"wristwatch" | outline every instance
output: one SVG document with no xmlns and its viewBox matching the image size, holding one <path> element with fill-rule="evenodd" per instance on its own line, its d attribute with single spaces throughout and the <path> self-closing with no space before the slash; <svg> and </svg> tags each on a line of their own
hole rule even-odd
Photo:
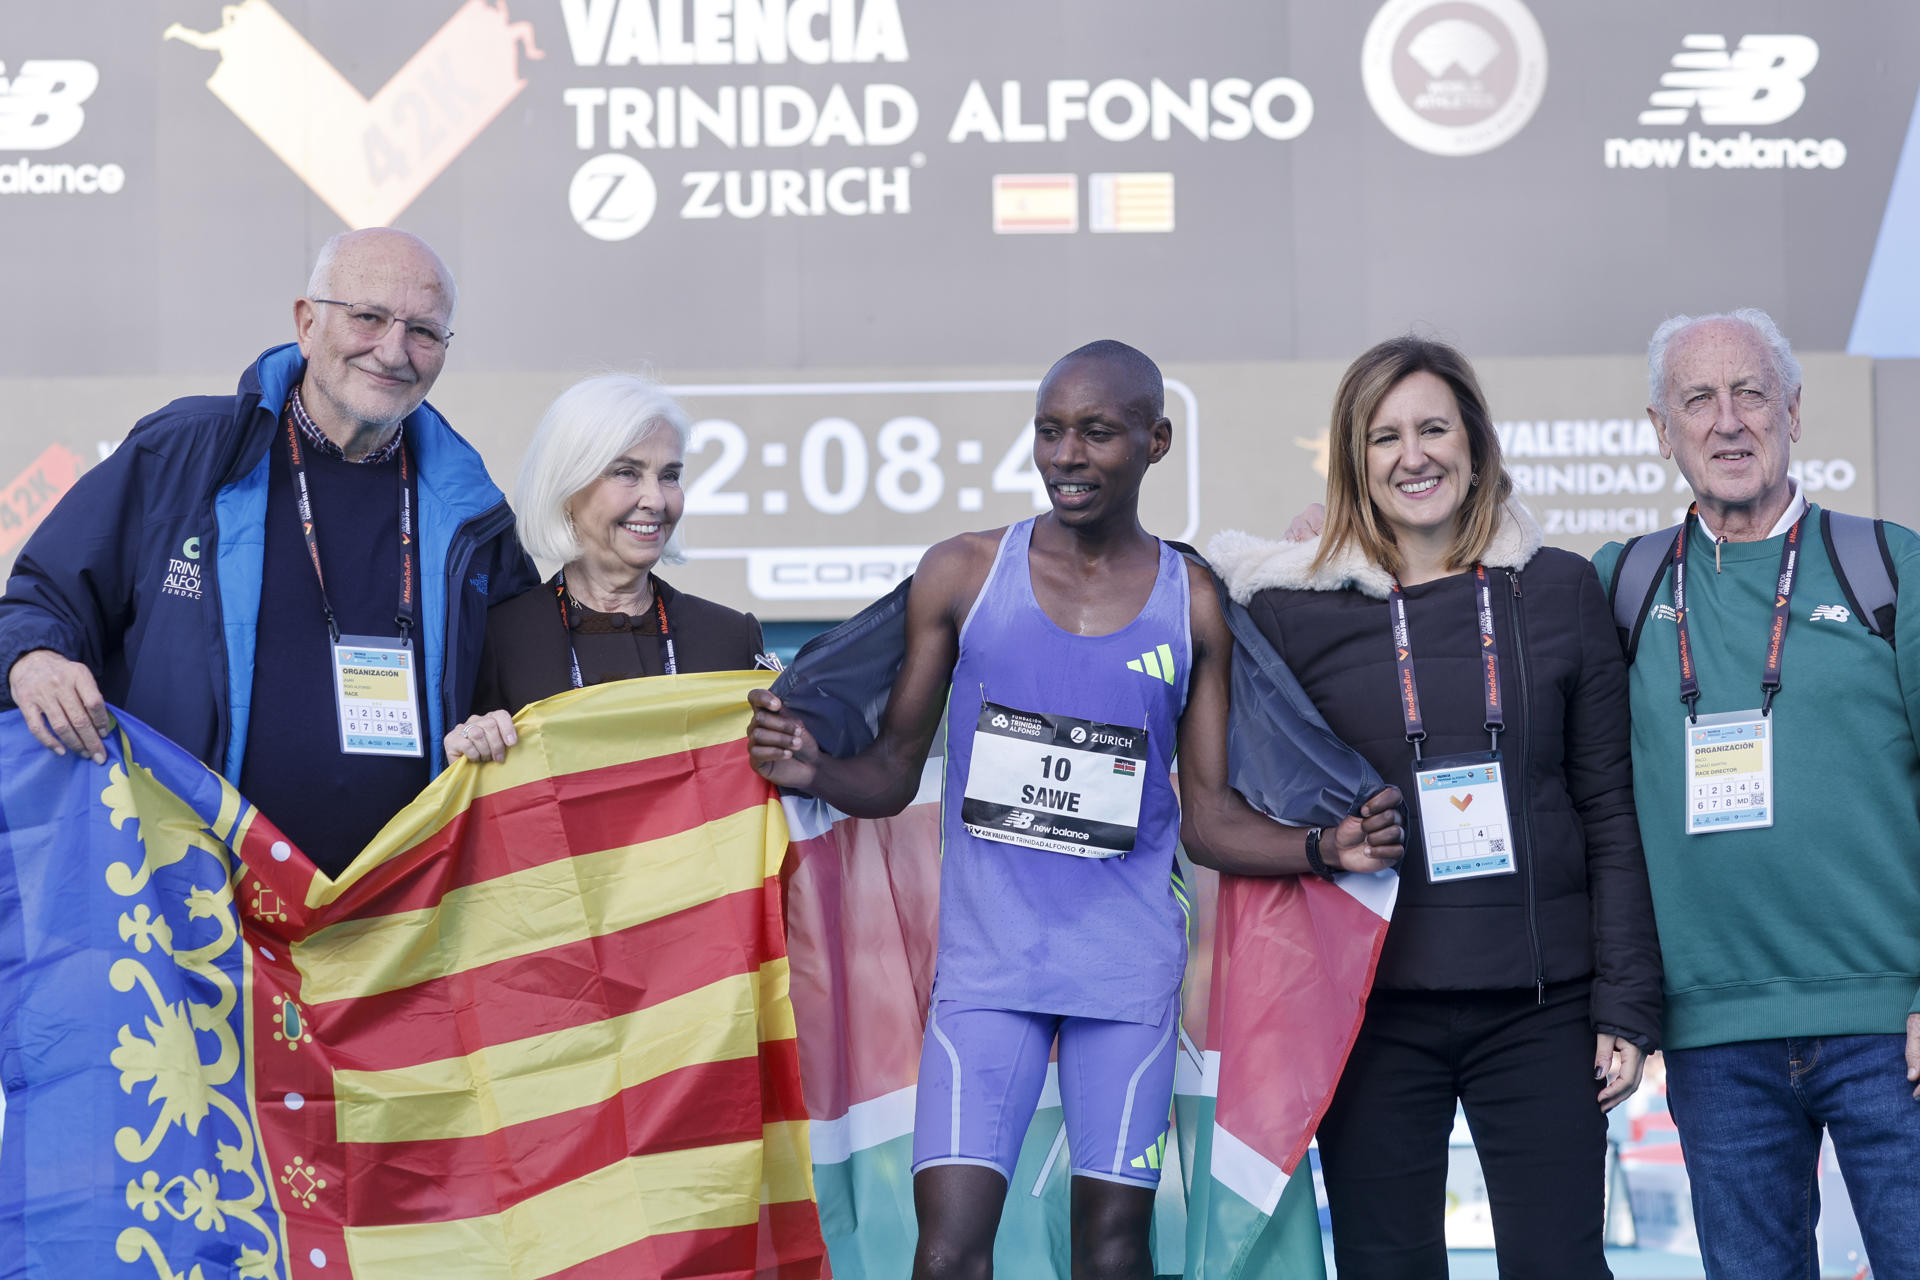
<svg viewBox="0 0 1920 1280">
<path fill-rule="evenodd" d="M 1322 827 L 1314 827 L 1309 829 L 1306 836 L 1305 849 L 1309 867 L 1315 875 L 1325 880 L 1332 881 L 1334 877 L 1334 871 L 1327 866 L 1320 854 L 1320 847 L 1323 831 Z"/>
</svg>

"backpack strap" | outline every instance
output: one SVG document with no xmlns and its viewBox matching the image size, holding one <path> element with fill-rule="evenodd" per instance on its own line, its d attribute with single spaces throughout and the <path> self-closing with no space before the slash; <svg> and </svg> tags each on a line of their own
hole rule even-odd
<svg viewBox="0 0 1920 1280">
<path fill-rule="evenodd" d="M 1826 549 L 1852 614 L 1874 634 L 1891 644 L 1893 640 L 1899 579 L 1886 540 L 1884 521 L 1821 509 L 1821 530 Z"/>
<path fill-rule="evenodd" d="M 1680 526 L 1676 525 L 1628 541 L 1616 563 L 1610 593 L 1615 621 L 1623 651 L 1630 664 L 1633 660 L 1640 634 L 1661 580 L 1671 560 Z"/>
</svg>

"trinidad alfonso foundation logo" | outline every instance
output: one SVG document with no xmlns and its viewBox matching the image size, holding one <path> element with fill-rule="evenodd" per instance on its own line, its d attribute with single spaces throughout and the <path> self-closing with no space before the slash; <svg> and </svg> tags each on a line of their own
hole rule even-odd
<svg viewBox="0 0 1920 1280">
<path fill-rule="evenodd" d="M 390 225 L 526 86 L 519 73 L 519 55 L 541 59 L 529 22 L 511 22 L 504 3 L 469 0 L 368 100 L 267 0 L 247 0 L 222 9 L 222 26 L 204 33 L 171 24 L 162 37 L 221 54 L 207 87 L 351 228 Z"/>
</svg>

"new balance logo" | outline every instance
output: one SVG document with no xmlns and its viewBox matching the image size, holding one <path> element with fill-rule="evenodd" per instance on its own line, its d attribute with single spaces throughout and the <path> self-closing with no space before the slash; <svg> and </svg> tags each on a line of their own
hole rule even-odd
<svg viewBox="0 0 1920 1280">
<path fill-rule="evenodd" d="M 0 62 L 0 150 L 44 150 L 63 146 L 79 134 L 85 121 L 81 105 L 98 89 L 100 75 L 94 63 L 78 60 L 31 60 L 22 63 L 10 83 L 4 76 L 5 64 Z"/>
<path fill-rule="evenodd" d="M 1851 614 L 1848 608 L 1841 604 L 1817 605 L 1812 611 L 1809 617 L 1809 621 L 1827 621 L 1846 622 L 1851 620 Z"/>
<path fill-rule="evenodd" d="M 1818 43 L 1803 35 L 1745 35 L 1730 53 L 1724 36 L 1689 33 L 1672 60 L 1672 69 L 1664 74 L 1637 121 L 1643 125 L 1682 126 L 1696 109 L 1702 125 L 1774 125 L 1793 115 L 1803 104 L 1806 92 L 1803 80 L 1819 61 Z"/>
<path fill-rule="evenodd" d="M 1127 669 L 1164 680 L 1169 685 L 1174 685 L 1176 676 L 1175 665 L 1171 647 L 1164 643 L 1157 646 L 1157 650 L 1144 652 L 1140 658 L 1126 662 Z"/>
<path fill-rule="evenodd" d="M 1665 604 L 1655 604 L 1652 608 L 1649 615 L 1651 619 L 1670 622 L 1677 622 L 1678 616 L 1673 606 Z"/>
<path fill-rule="evenodd" d="M 1168 1136 L 1164 1131 L 1157 1140 L 1146 1148 L 1142 1154 L 1135 1157 L 1130 1161 L 1131 1167 L 1153 1170 L 1159 1170 L 1162 1166 Z"/>
</svg>

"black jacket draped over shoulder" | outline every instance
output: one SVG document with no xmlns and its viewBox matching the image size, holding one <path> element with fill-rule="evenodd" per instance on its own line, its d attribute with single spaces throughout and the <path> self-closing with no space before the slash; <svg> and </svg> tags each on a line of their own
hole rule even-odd
<svg viewBox="0 0 1920 1280">
<path fill-rule="evenodd" d="M 1594 1027 L 1653 1048 L 1661 1025 L 1661 962 L 1632 793 L 1626 670 L 1603 589 L 1590 562 L 1564 550 L 1543 547 L 1531 516 L 1511 502 L 1487 554 L 1506 724 L 1500 743 L 1518 872 L 1441 884 L 1429 883 L 1412 784 L 1413 756 L 1400 706 L 1384 571 L 1352 554 L 1311 573 L 1317 543 L 1270 543 L 1226 533 L 1209 545 L 1209 557 L 1333 729 L 1407 796 L 1413 817 L 1398 899 L 1375 981 L 1383 989 L 1448 991 L 1521 988 L 1591 977 Z M 1471 571 L 1407 588 L 1408 620 L 1425 729 L 1425 758 L 1488 750 L 1475 576 Z"/>
<path fill-rule="evenodd" d="M 555 578 L 493 607 L 489 612 L 472 709 L 478 714 L 498 709 L 517 712 L 528 704 L 572 688 L 569 638 L 580 638 L 583 676 L 587 684 L 665 673 L 657 622 L 651 613 L 633 619 L 576 609 L 574 615 L 581 630 L 572 635 L 562 627 Z M 753 669 L 764 642 L 756 618 L 699 597 L 680 592 L 656 577 L 652 581 L 667 614 L 679 674 Z M 587 646 L 610 629 L 631 630 L 633 646 L 612 668 L 590 656 Z"/>
</svg>

